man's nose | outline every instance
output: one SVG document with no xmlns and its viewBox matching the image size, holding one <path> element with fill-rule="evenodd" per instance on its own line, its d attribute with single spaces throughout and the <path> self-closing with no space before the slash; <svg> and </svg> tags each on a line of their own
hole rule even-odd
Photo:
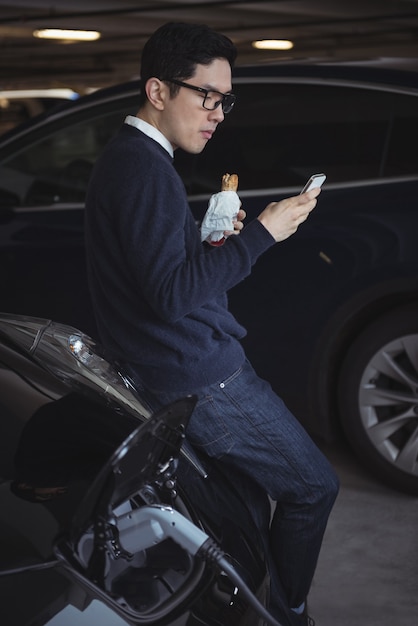
<svg viewBox="0 0 418 626">
<path fill-rule="evenodd" d="M 211 111 L 210 110 L 210 115 L 209 119 L 212 121 L 216 121 L 218 123 L 222 122 L 224 119 L 225 115 L 222 109 L 222 106 L 220 106 L 215 109 Z"/>
</svg>

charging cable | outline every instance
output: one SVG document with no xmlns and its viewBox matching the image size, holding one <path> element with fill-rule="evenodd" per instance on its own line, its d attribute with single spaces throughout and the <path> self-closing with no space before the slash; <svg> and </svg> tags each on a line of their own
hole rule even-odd
<svg viewBox="0 0 418 626">
<path fill-rule="evenodd" d="M 225 554 L 211 538 L 190 521 L 177 511 L 170 507 L 159 505 L 152 505 L 135 509 L 117 518 L 116 524 L 119 534 L 119 542 L 124 549 L 132 554 L 147 549 L 170 537 L 192 556 L 197 556 L 227 575 L 231 581 L 241 592 L 251 606 L 269 626 L 282 626 L 266 609 L 245 583 L 232 565 L 227 559 Z"/>
</svg>

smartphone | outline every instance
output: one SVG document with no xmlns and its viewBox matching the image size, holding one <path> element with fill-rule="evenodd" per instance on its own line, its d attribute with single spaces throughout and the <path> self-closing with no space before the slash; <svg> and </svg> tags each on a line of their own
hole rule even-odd
<svg viewBox="0 0 418 626">
<path fill-rule="evenodd" d="M 305 185 L 300 193 L 302 194 L 312 189 L 317 188 L 322 186 L 326 179 L 326 175 L 322 173 L 318 173 L 320 174 L 315 174 L 311 176 Z"/>
</svg>

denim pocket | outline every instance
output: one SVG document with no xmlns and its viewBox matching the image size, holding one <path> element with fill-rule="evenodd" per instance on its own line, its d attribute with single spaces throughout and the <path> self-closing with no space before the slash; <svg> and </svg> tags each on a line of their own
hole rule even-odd
<svg viewBox="0 0 418 626">
<path fill-rule="evenodd" d="M 216 400 L 213 395 L 208 394 L 200 399 L 192 415 L 187 428 L 187 438 L 193 446 L 203 451 L 209 456 L 213 458 L 220 459 L 231 451 L 234 445 L 234 437 L 228 426 L 228 416 L 224 414 L 222 403 Z"/>
<path fill-rule="evenodd" d="M 240 376 L 243 370 L 243 368 L 241 365 L 236 371 L 218 385 L 222 389 L 229 385 L 231 383 Z"/>
</svg>

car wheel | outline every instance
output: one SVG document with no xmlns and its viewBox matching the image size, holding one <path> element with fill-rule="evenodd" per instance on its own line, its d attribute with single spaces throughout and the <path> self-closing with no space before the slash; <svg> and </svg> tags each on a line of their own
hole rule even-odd
<svg viewBox="0 0 418 626">
<path fill-rule="evenodd" d="M 344 360 L 338 386 L 338 406 L 343 430 L 354 451 L 373 474 L 390 486 L 405 492 L 418 495 L 418 305 L 414 304 L 389 312 L 368 326 L 352 344 Z"/>
</svg>

